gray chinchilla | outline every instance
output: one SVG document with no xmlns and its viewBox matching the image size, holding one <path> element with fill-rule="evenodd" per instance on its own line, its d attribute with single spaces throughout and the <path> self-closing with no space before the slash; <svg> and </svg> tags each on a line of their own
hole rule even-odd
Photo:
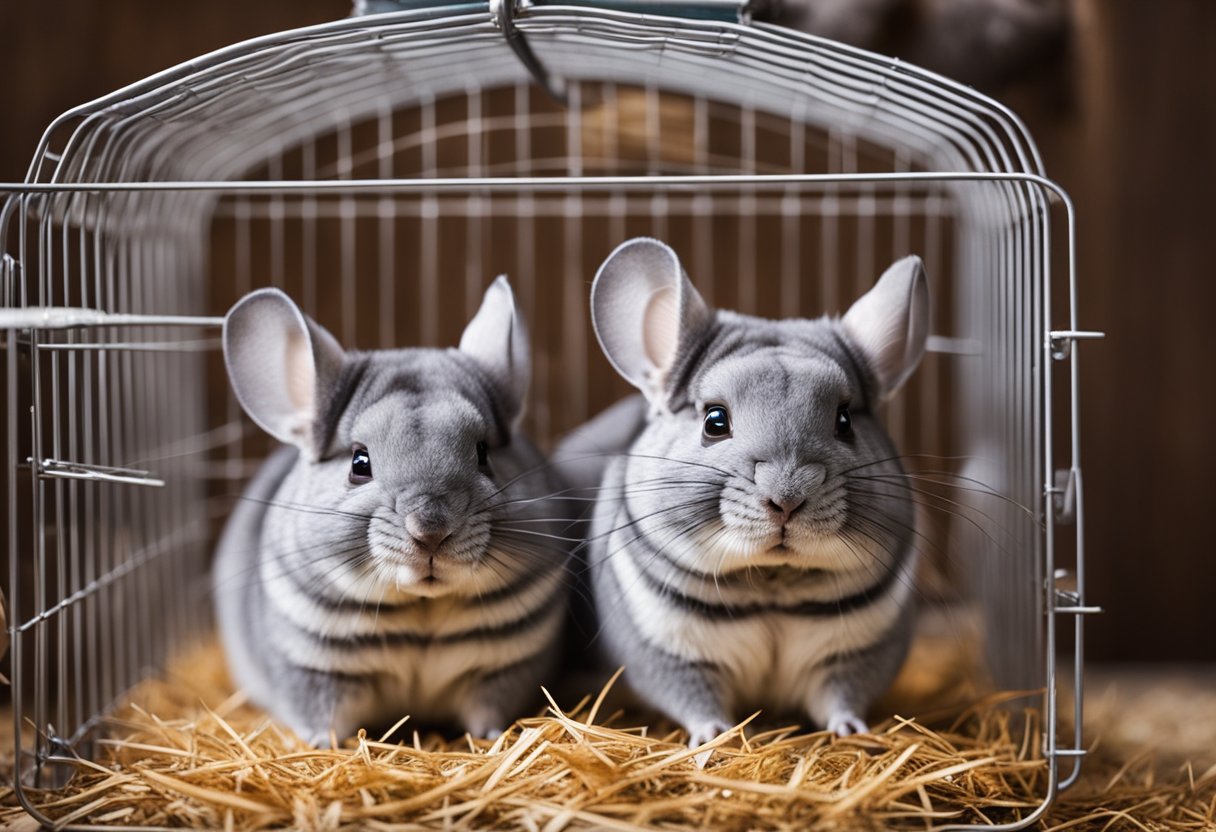
<svg viewBox="0 0 1216 832">
<path fill-rule="evenodd" d="M 218 548 L 214 583 L 220 631 L 232 673 L 253 699 L 313 744 L 396 721 L 401 715 L 460 725 L 477 736 L 493 736 L 528 709 L 554 671 L 566 602 L 566 552 L 551 544 L 561 536 L 546 534 L 559 510 L 545 496 L 557 491 L 539 453 L 518 430 L 530 373 L 526 331 L 505 276 L 491 284 L 457 348 L 348 352 L 278 289 L 258 290 L 238 301 L 224 321 L 223 346 L 231 383 L 244 410 L 266 432 L 290 446 L 274 454 L 257 475 L 228 522 Z"/>
<path fill-rule="evenodd" d="M 769 320 L 709 308 L 693 287 L 673 250 L 657 240 L 636 239 L 623 244 L 603 263 L 592 289 L 593 327 L 615 369 L 642 392 L 648 407 L 618 405 L 581 428 L 559 455 L 575 461 L 602 436 L 624 452 L 608 455 L 589 538 L 588 557 L 603 647 L 639 696 L 687 728 L 693 747 L 715 736 L 755 708 L 798 712 L 839 735 L 865 730 L 865 710 L 890 682 L 906 655 L 911 623 L 914 519 L 897 454 L 873 409 L 904 382 L 920 361 L 929 331 L 929 295 L 922 264 L 916 256 L 900 260 L 841 318 Z M 637 427 L 627 443 L 616 435 L 629 423 Z M 571 479 L 588 480 L 584 469 Z"/>
</svg>

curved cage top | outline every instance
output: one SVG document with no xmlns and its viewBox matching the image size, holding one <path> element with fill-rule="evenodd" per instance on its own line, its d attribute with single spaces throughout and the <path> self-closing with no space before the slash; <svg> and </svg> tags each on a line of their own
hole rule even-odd
<svg viewBox="0 0 1216 832">
<path fill-rule="evenodd" d="M 65 114 L 49 128 L 29 171 L 29 182 L 225 181 L 244 178 L 262 162 L 307 138 L 377 114 L 453 94 L 515 83 L 530 77 L 484 4 L 375 15 L 296 30 L 239 44 L 182 65 Z M 906 152 L 913 167 L 938 172 L 995 172 L 1043 175 L 1037 149 L 1018 119 L 995 101 L 932 73 L 839 44 L 765 24 L 699 20 L 566 5 L 532 5 L 517 25 L 546 69 L 564 82 L 590 81 L 660 87 L 669 91 L 703 94 Z"/>
</svg>

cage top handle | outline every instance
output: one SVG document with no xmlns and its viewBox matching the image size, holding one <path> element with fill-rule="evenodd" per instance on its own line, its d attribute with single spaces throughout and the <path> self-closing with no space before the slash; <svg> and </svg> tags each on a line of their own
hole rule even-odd
<svg viewBox="0 0 1216 832">
<path fill-rule="evenodd" d="M 547 6 L 575 6 L 691 19 L 749 23 L 754 9 L 760 5 L 768 6 L 777 0 L 487 0 L 491 21 L 503 34 L 508 44 L 534 79 L 550 96 L 563 105 L 567 103 L 566 87 L 562 79 L 550 74 L 532 49 L 524 34 L 515 25 L 516 17 L 531 8 Z M 454 13 L 472 13 L 486 8 L 486 0 L 371 0 L 354 0 L 352 16 L 361 16 L 426 9 L 445 8 Z"/>
</svg>

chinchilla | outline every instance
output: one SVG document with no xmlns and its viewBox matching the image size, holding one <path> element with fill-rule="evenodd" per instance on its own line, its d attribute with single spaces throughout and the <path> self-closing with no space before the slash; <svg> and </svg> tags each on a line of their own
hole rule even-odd
<svg viewBox="0 0 1216 832">
<path fill-rule="evenodd" d="M 562 535 L 545 533 L 565 511 L 546 497 L 559 490 L 540 454 L 518 429 L 530 373 L 527 333 L 505 276 L 491 284 L 456 348 L 349 352 L 277 289 L 258 290 L 238 301 L 224 321 L 223 346 L 230 381 L 243 408 L 264 431 L 289 446 L 270 456 L 230 518 L 218 547 L 214 584 L 220 632 L 233 677 L 255 700 L 312 744 L 348 736 L 360 727 L 389 725 L 406 712 L 426 722 L 460 725 L 477 736 L 494 736 L 528 708 L 555 671 L 566 600 L 566 552 L 553 545 Z"/>
<path fill-rule="evenodd" d="M 865 731 L 866 708 L 888 686 L 906 654 L 911 626 L 915 512 L 898 482 L 903 473 L 894 447 L 874 410 L 907 379 L 923 355 L 929 329 L 929 295 L 922 264 L 915 256 L 898 261 L 840 318 L 769 320 L 710 308 L 693 287 L 673 250 L 657 240 L 636 239 L 619 246 L 599 270 L 592 289 L 593 328 L 614 369 L 641 391 L 644 401 L 619 404 L 585 425 L 558 451 L 575 482 L 588 483 L 587 458 L 606 459 L 587 548 L 601 644 L 637 695 L 684 726 L 694 747 L 717 735 L 755 708 L 798 713 L 839 735 Z"/>
</svg>

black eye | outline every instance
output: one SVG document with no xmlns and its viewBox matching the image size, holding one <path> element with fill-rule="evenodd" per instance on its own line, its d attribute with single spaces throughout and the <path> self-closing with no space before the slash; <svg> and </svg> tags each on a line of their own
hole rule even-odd
<svg viewBox="0 0 1216 832">
<path fill-rule="evenodd" d="M 352 484 L 361 484 L 372 480 L 372 471 L 370 455 L 366 447 L 356 444 L 352 449 L 352 459 L 349 480 Z"/>
<path fill-rule="evenodd" d="M 703 425 L 704 434 L 707 438 L 719 439 L 731 436 L 731 427 L 728 413 L 725 407 L 720 405 L 712 405 L 707 408 Z"/>
<path fill-rule="evenodd" d="M 488 447 L 485 441 L 480 441 L 476 443 L 476 448 L 478 460 L 478 465 L 483 467 L 488 464 Z"/>
<path fill-rule="evenodd" d="M 853 437 L 850 411 L 848 405 L 841 405 L 838 409 L 836 417 L 835 428 L 835 434 L 838 438 L 847 440 Z"/>
</svg>

